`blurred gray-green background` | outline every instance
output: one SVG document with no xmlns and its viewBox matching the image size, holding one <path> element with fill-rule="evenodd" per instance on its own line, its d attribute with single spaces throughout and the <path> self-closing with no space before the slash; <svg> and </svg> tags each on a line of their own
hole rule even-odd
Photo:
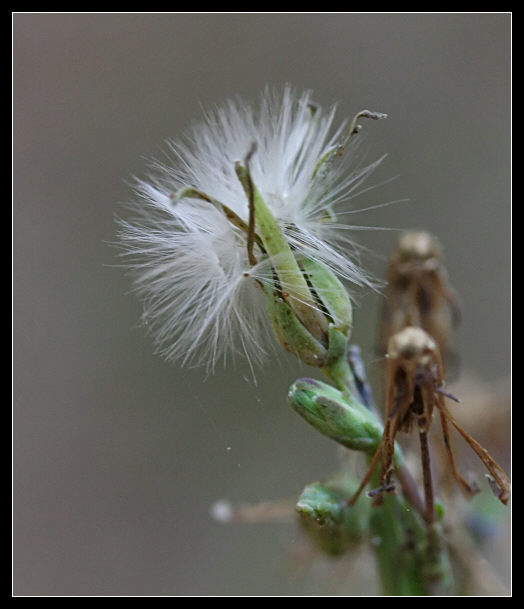
<svg viewBox="0 0 524 609">
<path fill-rule="evenodd" d="M 338 466 L 336 447 L 300 420 L 284 403 L 288 386 L 298 375 L 316 375 L 284 355 L 258 372 L 256 385 L 242 360 L 206 379 L 202 370 L 183 370 L 152 355 L 151 342 L 139 324 L 141 309 L 109 243 L 115 239 L 114 215 L 126 215 L 120 204 L 130 198 L 129 178 L 144 174 L 145 159 L 159 155 L 165 139 L 179 136 L 204 108 L 238 94 L 255 101 L 266 83 L 311 89 L 321 105 L 337 104 L 340 121 L 365 107 L 389 113 L 388 121 L 365 123 L 365 145 L 370 161 L 387 152 L 388 157 L 366 186 L 378 185 L 351 202 L 357 208 L 407 198 L 409 202 L 349 216 L 355 225 L 429 229 L 444 244 L 450 276 L 463 301 L 463 322 L 454 341 L 463 369 L 473 370 L 489 382 L 508 376 L 510 360 L 510 15 L 496 14 L 14 14 L 14 593 L 20 595 L 245 595 L 374 593 L 372 564 L 319 565 L 293 524 L 223 525 L 210 518 L 209 507 L 221 497 L 240 504 L 296 496 L 307 482 L 326 476 Z M 380 367 L 375 348 L 380 296 L 360 293 L 355 318 L 355 338 L 372 373 Z M 397 238 L 396 231 L 357 232 L 358 241 L 385 257 Z M 507 547 L 496 562 L 502 580 L 508 568 Z M 382 274 L 386 260 L 373 257 L 367 265 Z M 509 446 L 492 453 L 508 465 Z"/>
</svg>

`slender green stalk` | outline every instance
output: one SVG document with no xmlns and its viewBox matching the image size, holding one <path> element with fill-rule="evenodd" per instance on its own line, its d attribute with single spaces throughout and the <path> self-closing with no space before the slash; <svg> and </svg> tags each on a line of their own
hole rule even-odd
<svg viewBox="0 0 524 609">
<path fill-rule="evenodd" d="M 346 397 L 359 408 L 366 409 L 366 408 L 359 400 L 355 400 L 355 398 L 358 394 L 357 387 L 353 373 L 346 357 L 342 356 L 327 362 L 329 363 L 322 369 L 325 374 Z"/>
<path fill-rule="evenodd" d="M 409 504 L 409 498 L 399 493 L 383 493 L 377 505 L 372 509 L 369 524 L 372 545 L 376 559 L 377 571 L 383 594 L 389 596 L 423 596 L 448 592 L 453 579 L 445 541 L 438 523 L 425 523 L 419 512 L 420 506 Z M 346 397 L 353 408 L 369 411 L 359 400 L 354 376 L 346 357 L 339 357 L 328 362 L 323 371 Z M 371 479 L 373 485 L 378 486 L 379 467 Z"/>
<path fill-rule="evenodd" d="M 428 587 L 422 576 L 420 555 L 418 549 L 420 534 L 424 535 L 419 526 L 417 531 L 410 530 L 409 525 L 415 524 L 414 512 L 408 512 L 397 494 L 392 495 L 388 494 L 383 498 L 382 505 L 375 507 L 371 515 L 369 527 L 372 536 L 371 541 L 375 556 L 378 574 L 383 594 L 389 596 L 424 596 L 428 594 Z"/>
</svg>

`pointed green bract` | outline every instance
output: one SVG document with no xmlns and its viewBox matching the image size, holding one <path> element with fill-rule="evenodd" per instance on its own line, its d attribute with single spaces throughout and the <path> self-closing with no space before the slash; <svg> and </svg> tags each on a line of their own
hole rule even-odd
<svg viewBox="0 0 524 609">
<path fill-rule="evenodd" d="M 292 250 L 282 230 L 252 180 L 247 168 L 236 162 L 236 173 L 243 187 L 255 221 L 255 227 L 246 225 L 248 255 L 252 258 L 251 243 L 255 238 L 269 259 L 268 276 L 259 281 L 264 292 L 272 326 L 281 345 L 309 365 L 323 367 L 329 363 L 344 356 L 352 324 L 352 311 L 349 296 L 342 283 L 328 267 L 300 252 Z"/>
<path fill-rule="evenodd" d="M 352 305 L 347 291 L 336 275 L 326 266 L 310 257 L 303 255 L 298 257 L 298 262 L 310 287 L 329 320 L 333 324 L 335 329 L 339 330 L 346 338 L 346 342 L 349 337 L 352 326 Z"/>
<path fill-rule="evenodd" d="M 260 284 L 265 294 L 268 312 L 274 331 L 281 345 L 308 365 L 322 368 L 344 357 L 351 328 L 351 302 L 344 287 L 329 269 L 320 263 L 303 257 L 299 258 L 302 271 L 318 303 L 316 313 L 324 318 L 327 328 L 327 333 L 323 335 L 324 340 L 320 341 L 297 316 L 290 303 L 275 286 L 275 281 L 268 278 Z"/>
<path fill-rule="evenodd" d="M 261 239 L 280 283 L 282 296 L 292 309 L 303 324 L 317 340 L 324 342 L 328 324 L 318 310 L 312 294 L 284 234 L 258 191 L 245 167 L 238 162 L 235 167 L 237 175 L 245 191 L 248 198 L 253 197 L 253 202 L 257 233 Z"/>
<path fill-rule="evenodd" d="M 263 282 L 262 288 L 266 296 L 267 309 L 273 330 L 282 347 L 308 365 L 320 367 L 324 366 L 327 360 L 328 354 L 326 347 L 313 336 L 297 317 L 295 313 L 286 300 L 270 284 Z"/>
</svg>

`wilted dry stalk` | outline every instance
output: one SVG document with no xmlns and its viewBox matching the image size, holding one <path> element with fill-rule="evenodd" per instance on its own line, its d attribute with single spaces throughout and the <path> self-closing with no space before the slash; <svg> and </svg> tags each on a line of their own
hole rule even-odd
<svg viewBox="0 0 524 609">
<path fill-rule="evenodd" d="M 477 454 L 490 474 L 494 492 L 502 503 L 507 504 L 510 491 L 509 481 L 503 470 L 480 444 L 464 431 L 449 412 L 445 403 L 444 382 L 442 365 L 437 345 L 429 335 L 421 328 L 407 327 L 390 338 L 388 349 L 385 426 L 381 443 L 371 461 L 369 469 L 352 502 L 356 499 L 371 477 L 379 460 L 381 464 L 379 482 L 379 488 L 371 492 L 376 497 L 375 502 L 380 502 L 380 492 L 394 490 L 392 475 L 394 470 L 393 459 L 396 436 L 399 431 L 410 434 L 415 424 L 419 432 L 424 490 L 426 505 L 426 520 L 430 525 L 434 520 L 434 495 L 430 463 L 428 433 L 431 425 L 434 407 L 438 409 L 440 417 L 445 448 L 454 478 L 465 495 L 469 498 L 479 490 L 476 486 L 471 484 L 458 472 L 451 447 L 448 422 L 452 424 Z"/>
<path fill-rule="evenodd" d="M 445 450 L 453 476 L 466 497 L 470 497 L 478 491 L 477 486 L 468 482 L 458 471 L 450 442 L 449 423 L 456 428 L 482 461 L 489 473 L 488 479 L 493 492 L 502 503 L 507 504 L 510 492 L 510 484 L 507 475 L 486 450 L 460 426 L 447 409 L 445 398 L 457 399 L 444 390 L 445 374 L 441 353 L 448 354 L 453 324 L 458 320 L 457 299 L 450 285 L 442 261 L 441 249 L 435 238 L 426 232 L 409 232 L 402 235 L 391 259 L 388 271 L 388 283 L 381 335 L 382 343 L 386 345 L 386 397 L 384 430 L 381 442 L 369 465 L 369 469 L 351 503 L 355 501 L 372 476 L 380 460 L 379 487 L 368 494 L 376 497 L 375 504 L 381 503 L 381 492 L 394 490 L 392 479 L 394 469 L 393 458 L 395 441 L 398 431 L 410 433 L 415 423 L 419 433 L 425 504 L 425 517 L 428 525 L 434 521 L 434 493 L 430 462 L 429 433 L 434 407 L 439 411 Z"/>
</svg>

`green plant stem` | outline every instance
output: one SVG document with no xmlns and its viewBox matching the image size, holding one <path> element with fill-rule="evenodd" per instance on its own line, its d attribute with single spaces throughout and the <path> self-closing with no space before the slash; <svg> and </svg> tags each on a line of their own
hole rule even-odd
<svg viewBox="0 0 524 609">
<path fill-rule="evenodd" d="M 452 588 L 453 580 L 447 547 L 440 524 L 435 522 L 429 524 L 425 522 L 422 516 L 415 511 L 401 494 L 387 494 L 381 496 L 381 503 L 372 510 L 369 526 L 374 553 L 383 594 L 387 596 L 426 596 L 448 594 Z M 378 471 L 371 482 L 379 485 Z"/>
<path fill-rule="evenodd" d="M 414 531 L 407 527 L 406 516 L 415 515 L 406 511 L 406 507 L 402 505 L 398 495 L 387 495 L 383 498 L 382 505 L 375 507 L 371 515 L 370 524 L 371 540 L 376 559 L 377 569 L 383 594 L 389 596 L 422 596 L 427 595 L 428 591 L 420 571 L 421 563 L 419 553 L 417 549 L 417 539 L 422 531 Z"/>
<path fill-rule="evenodd" d="M 381 504 L 373 508 L 369 524 L 373 549 L 375 554 L 378 574 L 383 594 L 389 596 L 422 596 L 435 594 L 435 590 L 448 590 L 452 580 L 451 568 L 444 539 L 439 525 L 432 523 L 428 526 L 422 518 L 420 501 L 415 490 L 411 488 L 408 495 L 383 493 Z M 369 411 L 360 401 L 353 372 L 345 357 L 339 357 L 328 362 L 323 371 L 345 395 L 352 406 Z M 379 467 L 372 478 L 372 483 L 379 487 Z M 412 479 L 403 464 L 404 471 L 400 479 Z"/>
<path fill-rule="evenodd" d="M 368 410 L 357 397 L 358 393 L 357 387 L 353 372 L 345 356 L 343 356 L 328 361 L 327 365 L 322 370 L 326 375 L 345 396 L 351 404 L 361 409 L 368 411 Z"/>
</svg>

